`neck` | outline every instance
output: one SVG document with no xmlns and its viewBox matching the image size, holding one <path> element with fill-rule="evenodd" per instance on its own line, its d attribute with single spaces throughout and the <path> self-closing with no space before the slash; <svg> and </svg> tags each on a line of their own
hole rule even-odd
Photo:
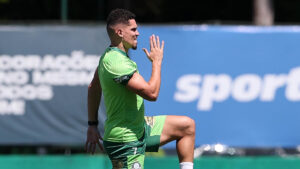
<svg viewBox="0 0 300 169">
<path fill-rule="evenodd" d="M 127 54 L 128 53 L 128 49 L 125 48 L 123 44 L 124 43 L 114 44 L 112 42 L 110 46 L 112 47 L 116 47 L 120 49 L 126 53 Z"/>
</svg>

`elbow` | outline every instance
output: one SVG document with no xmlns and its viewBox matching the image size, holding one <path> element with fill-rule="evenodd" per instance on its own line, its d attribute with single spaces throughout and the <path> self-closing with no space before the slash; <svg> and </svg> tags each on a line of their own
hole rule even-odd
<svg viewBox="0 0 300 169">
<path fill-rule="evenodd" d="M 156 98 L 149 98 L 146 100 L 153 102 L 154 102 L 158 99 Z"/>
<path fill-rule="evenodd" d="M 140 90 L 136 93 L 145 99 L 146 100 L 154 102 L 155 101 L 158 99 L 159 92 L 155 91 L 148 90 L 142 89 L 144 90 Z"/>
<path fill-rule="evenodd" d="M 153 94 L 149 95 L 150 96 L 146 99 L 149 101 L 152 101 L 153 102 L 157 100 L 158 96 L 158 94 Z"/>
</svg>

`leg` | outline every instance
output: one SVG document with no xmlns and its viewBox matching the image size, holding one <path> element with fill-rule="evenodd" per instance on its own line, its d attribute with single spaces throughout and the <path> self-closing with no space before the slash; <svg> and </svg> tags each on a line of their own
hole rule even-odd
<svg viewBox="0 0 300 169">
<path fill-rule="evenodd" d="M 176 147 L 180 163 L 185 162 L 193 162 L 194 154 L 195 131 L 195 122 L 191 118 L 184 116 L 167 116 L 165 122 L 162 133 L 160 139 L 160 145 L 163 145 L 174 140 L 177 140 Z"/>
<path fill-rule="evenodd" d="M 144 137 L 139 140 L 125 143 L 120 143 L 114 142 L 104 141 L 104 146 L 107 153 L 112 163 L 112 165 L 113 169 L 133 169 L 137 168 L 142 169 L 144 168 L 144 164 L 145 142 Z"/>
</svg>

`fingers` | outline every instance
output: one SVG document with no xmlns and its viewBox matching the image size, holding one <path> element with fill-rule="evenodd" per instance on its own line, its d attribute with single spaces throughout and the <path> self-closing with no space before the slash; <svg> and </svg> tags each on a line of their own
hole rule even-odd
<svg viewBox="0 0 300 169">
<path fill-rule="evenodd" d="M 102 140 L 100 138 L 97 143 L 101 151 L 104 151 L 102 144 L 101 145 L 100 140 L 102 143 Z"/>
<path fill-rule="evenodd" d="M 96 144 L 95 143 L 91 143 L 90 150 L 91 153 L 94 154 L 96 149 Z"/>
<path fill-rule="evenodd" d="M 150 36 L 150 50 L 153 48 L 159 48 L 163 49 L 164 47 L 164 41 L 162 41 L 162 45 L 161 47 L 159 36 L 155 36 L 154 34 Z"/>
<path fill-rule="evenodd" d="M 159 36 L 155 36 L 154 34 L 150 36 L 150 53 L 147 49 L 143 48 L 143 50 L 147 56 L 148 58 L 151 62 L 156 59 L 157 56 L 162 58 L 163 55 L 164 41 L 160 42 Z"/>
<path fill-rule="evenodd" d="M 92 144 L 94 143 L 88 142 L 86 147 L 87 153 L 92 153 Z"/>
<path fill-rule="evenodd" d="M 157 48 L 157 45 L 154 33 L 152 36 L 153 46 L 155 48 Z"/>
<path fill-rule="evenodd" d="M 98 145 L 101 151 L 104 151 L 103 145 L 100 143 L 100 139 L 96 142 L 87 142 L 85 146 L 85 149 L 87 153 L 89 153 L 94 154 L 96 150 L 96 145 Z"/>
<path fill-rule="evenodd" d="M 97 145 L 98 145 L 102 152 L 104 150 L 102 144 L 102 138 L 99 133 L 97 129 L 95 128 L 89 127 L 88 129 L 87 136 L 87 140 L 85 145 L 85 149 L 87 153 L 89 153 L 94 154 L 96 150 Z M 101 141 L 101 145 L 100 143 Z"/>
<path fill-rule="evenodd" d="M 153 43 L 152 40 L 153 42 L 152 38 L 153 40 L 153 36 L 154 35 L 150 36 L 150 52 L 153 47 Z"/>
<path fill-rule="evenodd" d="M 162 41 L 162 45 L 161 48 L 163 51 L 164 47 L 164 41 Z"/>
<path fill-rule="evenodd" d="M 150 55 L 147 49 L 143 48 L 143 50 L 148 57 L 150 56 Z"/>
<path fill-rule="evenodd" d="M 155 36 L 154 34 L 150 36 L 150 52 L 152 48 L 161 48 L 160 43 L 160 41 L 159 36 Z"/>
<path fill-rule="evenodd" d="M 90 153 L 91 151 L 91 142 L 88 142 L 87 140 L 85 148 L 87 153 Z"/>
<path fill-rule="evenodd" d="M 98 140 L 97 143 L 101 151 L 104 151 L 103 146 L 102 147 L 103 143 L 103 140 L 101 136 L 100 137 L 100 133 L 98 136 Z"/>
<path fill-rule="evenodd" d="M 152 60 L 150 56 L 150 54 L 147 49 L 143 48 L 143 50 L 146 54 L 147 58 L 152 62 Z"/>
</svg>

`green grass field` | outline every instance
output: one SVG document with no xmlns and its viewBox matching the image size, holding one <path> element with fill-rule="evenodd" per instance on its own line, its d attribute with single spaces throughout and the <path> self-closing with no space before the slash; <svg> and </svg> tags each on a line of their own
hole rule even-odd
<svg viewBox="0 0 300 169">
<path fill-rule="evenodd" d="M 52 156 L 48 155 L 43 156 L 21 155 L 7 155 L 5 156 L 0 156 L 0 169 L 110 169 L 111 165 L 109 160 L 107 156 L 103 156 L 97 155 L 93 156 L 87 155 Z M 195 169 L 300 169 L 300 157 L 283 157 L 267 156 L 265 157 L 203 157 L 195 160 L 194 163 Z M 177 157 L 173 156 L 168 157 L 146 157 L 145 165 L 145 169 L 179 169 Z"/>
</svg>

